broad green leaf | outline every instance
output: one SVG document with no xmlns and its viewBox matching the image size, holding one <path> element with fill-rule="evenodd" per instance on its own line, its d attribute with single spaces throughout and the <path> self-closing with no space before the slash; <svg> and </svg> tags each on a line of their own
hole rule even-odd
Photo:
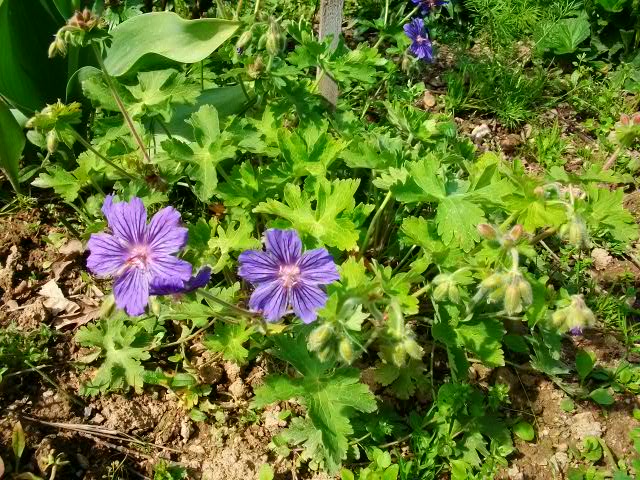
<svg viewBox="0 0 640 480">
<path fill-rule="evenodd" d="M 5 174 L 16 192 L 19 192 L 19 184 L 18 180 L 19 170 L 19 163 L 26 141 L 26 139 L 22 129 L 11 112 L 7 105 L 0 100 L 0 168 Z"/>
<path fill-rule="evenodd" d="M 261 241 L 254 237 L 254 226 L 247 216 L 242 216 L 239 222 L 231 221 L 227 224 L 226 228 L 221 225 L 217 226 L 216 235 L 209 240 L 207 254 L 209 254 L 217 256 L 217 263 L 212 267 L 213 273 L 218 273 L 226 266 L 230 266 L 231 253 L 241 252 L 246 250 L 257 249 L 261 249 Z"/>
<path fill-rule="evenodd" d="M 611 12 L 622 12 L 626 5 L 632 4 L 631 0 L 596 0 L 596 3 L 603 7 L 606 11 Z"/>
<path fill-rule="evenodd" d="M 574 53 L 578 48 L 590 35 L 590 25 L 589 20 L 586 15 L 558 20 L 551 28 L 551 29 L 539 43 L 539 47 L 545 49 L 550 50 L 555 54 L 565 54 Z"/>
<path fill-rule="evenodd" d="M 469 252 L 480 239 L 477 229 L 477 225 L 485 221 L 484 212 L 480 207 L 460 196 L 446 198 L 439 203 L 435 220 L 438 227 L 438 233 L 445 245 L 452 243 L 459 246 L 465 252 Z"/>
<path fill-rule="evenodd" d="M 90 382 L 83 389 L 85 393 L 92 395 L 118 390 L 127 390 L 132 387 L 137 392 L 141 392 L 144 380 L 144 368 L 140 362 L 151 358 L 147 348 L 149 344 L 149 338 L 141 325 L 131 325 L 127 323 L 123 315 L 118 314 L 107 319 L 102 319 L 99 323 L 83 327 L 76 335 L 75 340 L 83 346 L 97 348 L 100 355 L 104 360 Z"/>
<path fill-rule="evenodd" d="M 155 12 L 132 17 L 121 24 L 112 31 L 112 42 L 105 59 L 105 66 L 110 74 L 117 77 L 144 68 L 148 70 L 151 65 L 161 65 L 168 60 L 184 63 L 195 63 L 205 59 L 236 32 L 241 23 L 226 20 L 205 18 L 193 20 L 186 20 L 172 12 Z"/>
<path fill-rule="evenodd" d="M 39 177 L 31 183 L 32 185 L 41 188 L 53 188 L 55 192 L 61 196 L 67 202 L 71 203 L 77 198 L 81 185 L 77 178 L 73 174 L 66 171 L 59 167 L 55 166 L 48 169 L 48 173 L 40 173 Z"/>
<path fill-rule="evenodd" d="M 608 389 L 604 388 L 599 388 L 592 391 L 589 395 L 590 398 L 600 405 L 606 406 L 614 404 L 614 399 Z"/>
<path fill-rule="evenodd" d="M 269 199 L 256 207 L 253 211 L 257 213 L 263 213 L 275 215 L 285 219 L 291 223 L 292 227 L 300 232 L 318 240 L 328 246 L 335 247 L 341 250 L 351 250 L 356 249 L 359 236 L 358 230 L 353 222 L 346 214 L 351 212 L 355 206 L 354 196 L 359 186 L 359 179 L 350 179 L 330 181 L 322 178 L 317 181 L 311 195 L 308 183 L 303 192 L 297 185 L 287 184 L 284 191 L 284 202 Z M 315 208 L 311 205 L 315 200 Z"/>
<path fill-rule="evenodd" d="M 595 364 L 595 359 L 594 354 L 581 349 L 577 353 L 575 363 L 576 361 L 576 369 L 581 381 L 584 381 L 591 372 Z"/>
<path fill-rule="evenodd" d="M 210 350 L 217 352 L 221 352 L 226 360 L 234 361 L 239 364 L 243 364 L 246 362 L 249 352 L 244 346 L 254 332 L 253 326 L 248 328 L 244 320 L 237 324 L 220 323 L 216 325 L 215 333 L 207 337 L 203 343 Z"/>
<path fill-rule="evenodd" d="M 264 385 L 256 389 L 253 407 L 260 408 L 272 403 L 297 398 L 303 401 L 307 409 L 307 419 L 293 422 L 287 433 L 288 440 L 295 444 L 303 444 L 308 456 L 318 462 L 322 463 L 329 472 L 335 473 L 339 468 L 341 461 L 346 458 L 348 447 L 348 437 L 354 432 L 349 417 L 353 410 L 370 413 L 376 410 L 376 401 L 366 385 L 359 382 L 359 373 L 357 369 L 347 368 L 334 369 L 332 364 L 321 362 L 307 350 L 306 337 L 302 331 L 297 331 L 295 337 L 281 335 L 273 339 L 276 344 L 275 355 L 291 364 L 301 375 L 293 378 L 280 375 L 271 375 L 266 378 Z"/>
<path fill-rule="evenodd" d="M 532 441 L 535 437 L 535 433 L 533 427 L 529 422 L 524 421 L 520 421 L 513 426 L 513 431 L 517 436 L 523 440 L 528 441 Z"/>
<path fill-rule="evenodd" d="M 574 401 L 570 398 L 564 398 L 560 403 L 560 408 L 564 411 L 568 413 L 575 411 L 575 405 Z"/>
<path fill-rule="evenodd" d="M 67 65 L 65 60 L 59 57 L 52 59 L 47 58 L 48 47 L 59 27 L 64 24 L 64 18 L 60 16 L 50 0 L 0 0 L 0 95 L 6 98 L 10 103 L 23 110 L 32 112 L 41 108 L 47 103 L 63 97 L 67 80 Z"/>
<path fill-rule="evenodd" d="M 501 321 L 487 319 L 485 320 L 459 323 L 455 328 L 456 333 L 461 344 L 479 358 L 485 364 L 492 367 L 504 365 L 504 355 L 501 342 L 504 334 L 504 330 Z"/>
<path fill-rule="evenodd" d="M 263 464 L 260 468 L 259 473 L 258 480 L 273 480 L 274 478 L 274 471 L 272 467 L 268 464 Z"/>
<path fill-rule="evenodd" d="M 63 19 L 67 19 L 71 17 L 76 10 L 81 10 L 81 0 L 52 0 L 55 6 L 59 12 Z"/>
</svg>

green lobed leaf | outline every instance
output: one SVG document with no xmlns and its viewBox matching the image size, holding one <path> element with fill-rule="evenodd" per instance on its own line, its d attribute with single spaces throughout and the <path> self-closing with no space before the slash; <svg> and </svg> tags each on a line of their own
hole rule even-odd
<svg viewBox="0 0 640 480">
<path fill-rule="evenodd" d="M 528 441 L 532 441 L 535 437 L 535 433 L 533 427 L 529 422 L 524 421 L 520 421 L 513 426 L 513 431 L 517 436 L 523 440 Z"/>
<path fill-rule="evenodd" d="M 193 20 L 186 20 L 172 12 L 156 12 L 135 16 L 122 23 L 112 31 L 112 44 L 108 50 L 104 62 L 108 72 L 115 77 L 139 70 L 144 66 L 147 70 L 152 65 L 161 65 L 168 60 L 185 63 L 195 63 L 205 59 L 233 35 L 241 23 L 227 20 L 206 18 Z"/>
<path fill-rule="evenodd" d="M 245 320 L 237 324 L 223 323 L 217 323 L 214 334 L 206 337 L 203 343 L 210 350 L 222 353 L 225 360 L 233 361 L 239 364 L 245 364 L 248 357 L 249 351 L 244 346 L 254 332 L 254 328 L 246 325 Z"/>
</svg>

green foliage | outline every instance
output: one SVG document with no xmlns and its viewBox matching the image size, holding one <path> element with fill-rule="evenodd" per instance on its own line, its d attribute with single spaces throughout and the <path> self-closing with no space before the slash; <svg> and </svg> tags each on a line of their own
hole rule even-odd
<svg viewBox="0 0 640 480">
<path fill-rule="evenodd" d="M 244 320 L 237 324 L 231 324 L 221 323 L 216 326 L 215 333 L 205 339 L 204 344 L 209 350 L 222 353 L 225 360 L 229 360 L 241 364 L 245 363 L 250 352 L 243 346 L 251 337 L 254 332 L 253 326 L 248 328 Z"/>
<path fill-rule="evenodd" d="M 234 34 L 240 23 L 218 19 L 184 20 L 174 13 L 168 12 L 156 12 L 133 17 L 119 25 L 112 33 L 112 42 L 105 59 L 105 66 L 111 75 L 118 77 L 158 63 L 158 59 L 166 59 L 178 62 L 195 63 L 205 59 Z M 170 42 L 165 41 L 170 38 Z"/>
<path fill-rule="evenodd" d="M 19 174 L 19 164 L 26 141 L 25 137 L 20 126 L 10 110 L 4 102 L 0 101 L 0 169 L 8 179 L 16 192 L 20 191 L 18 178 Z"/>
<path fill-rule="evenodd" d="M 4 372 L 11 372 L 32 367 L 44 362 L 49 358 L 47 347 L 53 336 L 53 333 L 47 326 L 43 325 L 39 328 L 26 332 L 19 330 L 13 323 L 7 327 L 0 329 L 0 370 Z"/>
<path fill-rule="evenodd" d="M 355 411 L 371 413 L 377 409 L 376 402 L 366 385 L 359 383 L 359 375 L 357 369 L 347 368 L 336 368 L 331 364 L 323 363 L 307 352 L 305 335 L 300 330 L 294 339 L 286 334 L 274 337 L 275 349 L 272 353 L 295 368 L 300 376 L 294 378 L 280 375 L 271 375 L 266 378 L 263 386 L 257 389 L 253 407 L 260 408 L 275 402 L 299 398 L 304 404 L 307 411 L 305 417 L 294 419 L 289 427 L 282 435 L 286 440 L 295 445 L 300 445 L 304 448 L 303 455 L 332 472 L 336 472 L 347 453 L 349 436 L 354 434 L 350 419 Z"/>
<path fill-rule="evenodd" d="M 85 363 L 90 363 L 100 358 L 102 362 L 90 381 L 81 389 L 85 395 L 95 395 L 112 391 L 122 390 L 126 391 L 132 388 L 137 392 L 141 392 L 144 381 L 144 368 L 140 362 L 150 359 L 150 355 L 148 351 L 151 339 L 149 334 L 142 325 L 133 325 L 125 319 L 124 315 L 115 315 L 102 320 L 98 324 L 86 326 L 79 330 L 75 338 L 80 345 L 90 348 L 94 351 L 84 359 Z"/>
<path fill-rule="evenodd" d="M 163 459 L 154 467 L 154 473 L 153 480 L 182 480 L 187 478 L 187 473 L 186 468 L 169 466 Z"/>
</svg>

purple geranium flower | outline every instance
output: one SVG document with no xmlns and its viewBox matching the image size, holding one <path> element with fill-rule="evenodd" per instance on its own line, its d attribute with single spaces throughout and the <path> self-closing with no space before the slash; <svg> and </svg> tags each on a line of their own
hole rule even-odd
<svg viewBox="0 0 640 480">
<path fill-rule="evenodd" d="M 112 276 L 115 280 L 113 289 L 116 305 L 132 316 L 141 315 L 144 311 L 150 295 L 160 295 L 184 293 L 206 285 L 210 278 L 210 268 L 204 268 L 193 278 L 191 264 L 172 255 L 183 249 L 187 241 L 187 229 L 180 225 L 180 213 L 171 207 L 167 207 L 156 213 L 148 225 L 146 210 L 140 198 L 134 197 L 128 202 L 113 203 L 113 195 L 108 195 L 105 200 L 102 209 L 112 233 L 91 234 L 88 245 L 90 252 L 87 262 L 88 268 L 95 274 L 101 276 Z"/>
<path fill-rule="evenodd" d="M 404 26 L 405 34 L 413 41 L 409 49 L 420 59 L 429 62 L 433 61 L 433 53 L 432 44 L 428 36 L 428 33 L 423 20 L 420 18 L 416 18 Z"/>
<path fill-rule="evenodd" d="M 420 7 L 420 12 L 424 15 L 428 14 L 432 10 L 437 7 L 445 5 L 449 1 L 445 0 L 412 0 L 413 4 Z"/>
<path fill-rule="evenodd" d="M 313 322 L 317 317 L 317 310 L 325 305 L 328 296 L 320 286 L 332 283 L 340 278 L 332 257 L 324 247 L 302 253 L 302 243 L 296 230 L 283 230 L 271 229 L 266 232 L 266 251 L 245 251 L 239 257 L 240 266 L 238 272 L 241 277 L 257 286 L 248 303 L 251 309 L 262 313 L 268 321 L 273 322 L 281 318 L 291 305 L 296 315 L 306 323 Z"/>
</svg>

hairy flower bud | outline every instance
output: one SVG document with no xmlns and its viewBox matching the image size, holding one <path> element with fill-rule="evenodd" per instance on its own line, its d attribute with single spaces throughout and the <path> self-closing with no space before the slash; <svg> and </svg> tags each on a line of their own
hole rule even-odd
<svg viewBox="0 0 640 480">
<path fill-rule="evenodd" d="M 560 232 L 561 236 L 569 243 L 580 249 L 588 248 L 589 244 L 589 236 L 586 224 L 582 218 L 576 215 L 575 215 L 570 218 L 569 222 L 561 227 Z"/>
<path fill-rule="evenodd" d="M 506 287 L 504 298 L 504 307 L 506 312 L 510 315 L 512 315 L 522 310 L 522 306 L 519 289 L 517 285 L 511 284 Z"/>
<path fill-rule="evenodd" d="M 343 338 L 339 343 L 338 349 L 340 356 L 345 362 L 350 364 L 354 359 L 354 353 L 352 345 L 348 338 Z"/>
<path fill-rule="evenodd" d="M 252 31 L 250 30 L 246 30 L 239 38 L 236 44 L 236 51 L 240 54 L 243 52 L 247 45 L 251 42 L 252 38 Z"/>
<path fill-rule="evenodd" d="M 510 230 L 509 235 L 517 242 L 520 238 L 524 230 L 523 226 L 521 224 L 517 224 Z"/>
<path fill-rule="evenodd" d="M 413 338 L 409 338 L 404 341 L 403 345 L 404 349 L 409 356 L 410 357 L 416 360 L 420 360 L 424 353 L 422 348 Z"/>
<path fill-rule="evenodd" d="M 493 240 L 498 237 L 498 233 L 496 229 L 492 226 L 486 223 L 482 223 L 477 226 L 477 230 L 480 235 L 485 239 L 489 240 Z"/>
<path fill-rule="evenodd" d="M 311 333 L 308 338 L 308 346 L 309 350 L 314 351 L 318 351 L 325 347 L 326 343 L 330 340 L 333 335 L 334 330 L 332 325 L 329 323 L 325 323 L 314 329 Z"/>
<path fill-rule="evenodd" d="M 281 30 L 279 26 L 275 21 L 271 21 L 268 32 L 266 36 L 265 46 L 267 53 L 271 56 L 277 56 L 281 51 L 283 47 L 283 36 Z"/>
<path fill-rule="evenodd" d="M 47 133 L 46 140 L 47 146 L 47 150 L 52 154 L 56 152 L 59 144 L 58 137 L 55 131 L 56 130 L 52 130 Z"/>
<path fill-rule="evenodd" d="M 265 69 L 265 65 L 262 57 L 258 56 L 252 64 L 247 67 L 247 73 L 250 78 L 256 79 L 260 77 Z"/>
<path fill-rule="evenodd" d="M 393 349 L 391 353 L 391 358 L 394 364 L 399 367 L 403 367 L 406 362 L 407 352 L 403 344 L 397 344 Z"/>
<path fill-rule="evenodd" d="M 595 316 L 585 303 L 582 295 L 572 295 L 570 305 L 564 308 L 560 309 L 553 313 L 551 318 L 552 322 L 559 330 L 564 331 L 581 332 L 583 328 L 593 326 L 596 322 Z"/>
<path fill-rule="evenodd" d="M 481 288 L 487 290 L 493 290 L 502 287 L 504 283 L 504 275 L 500 273 L 494 273 L 482 281 L 480 285 Z"/>
<path fill-rule="evenodd" d="M 437 301 L 441 301 L 448 298 L 451 302 L 456 303 L 460 301 L 460 294 L 458 286 L 453 275 L 448 273 L 444 273 L 436 276 L 433 280 L 433 284 L 437 286 L 433 289 L 433 298 Z"/>
</svg>

